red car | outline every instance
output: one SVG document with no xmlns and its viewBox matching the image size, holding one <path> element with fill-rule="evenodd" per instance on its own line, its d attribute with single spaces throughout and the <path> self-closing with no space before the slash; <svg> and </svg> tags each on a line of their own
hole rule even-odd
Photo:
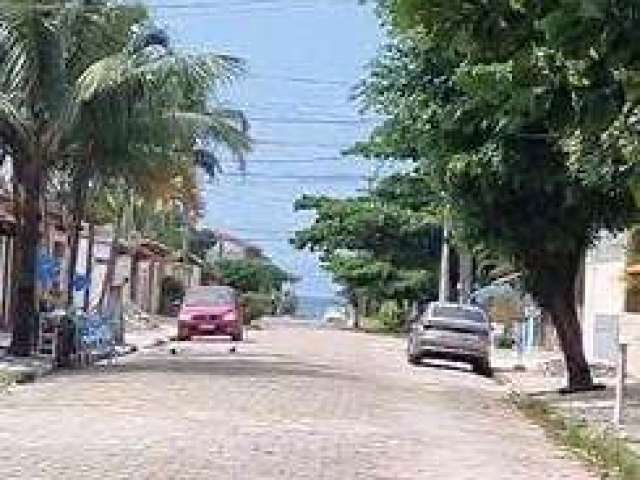
<svg viewBox="0 0 640 480">
<path fill-rule="evenodd" d="M 206 336 L 221 335 L 230 336 L 233 341 L 243 341 L 243 328 L 242 313 L 237 294 L 232 288 L 224 286 L 200 286 L 189 289 L 186 293 L 178 316 L 178 340 L 182 341 L 190 339 L 195 336 Z"/>
</svg>

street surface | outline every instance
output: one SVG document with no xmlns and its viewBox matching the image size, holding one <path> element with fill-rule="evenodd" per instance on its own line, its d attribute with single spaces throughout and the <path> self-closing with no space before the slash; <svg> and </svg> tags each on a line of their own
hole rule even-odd
<svg viewBox="0 0 640 480">
<path fill-rule="evenodd" d="M 240 480 L 295 479 L 319 480 L 508 479 L 590 479 L 586 470 L 547 441 L 540 430 L 528 424 L 500 400 L 503 392 L 494 382 L 471 374 L 464 368 L 409 367 L 404 360 L 403 342 L 399 339 L 336 331 L 284 327 L 249 333 L 249 340 L 231 354 L 228 342 L 218 340 L 173 344 L 178 350 L 174 356 L 167 345 L 119 360 L 116 366 L 57 374 L 0 396 L 0 479 L 236 479 Z"/>
</svg>

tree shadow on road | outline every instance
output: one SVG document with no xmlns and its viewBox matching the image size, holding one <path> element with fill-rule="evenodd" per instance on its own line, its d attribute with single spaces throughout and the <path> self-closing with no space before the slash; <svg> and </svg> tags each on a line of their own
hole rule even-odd
<svg viewBox="0 0 640 480">
<path fill-rule="evenodd" d="M 418 367 L 429 368 L 467 373 L 471 373 L 471 371 L 467 365 L 450 362 L 427 360 L 422 360 Z"/>
<path fill-rule="evenodd" d="M 102 365 L 82 370 L 75 371 L 70 374 L 79 375 L 94 375 L 98 374 L 111 375 L 145 373 L 190 376 L 194 375 L 259 378 L 278 377 L 295 377 L 319 379 L 345 380 L 349 381 L 360 380 L 359 376 L 341 371 L 324 364 L 309 363 L 296 360 L 286 360 L 285 355 L 277 354 L 236 354 L 212 352 L 199 355 L 177 355 L 173 356 L 148 354 L 123 362 L 110 365 Z"/>
</svg>

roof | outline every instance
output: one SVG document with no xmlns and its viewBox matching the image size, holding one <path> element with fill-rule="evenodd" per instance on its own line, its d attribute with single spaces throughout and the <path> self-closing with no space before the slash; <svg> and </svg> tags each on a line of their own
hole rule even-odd
<svg viewBox="0 0 640 480">
<path fill-rule="evenodd" d="M 261 248 L 235 236 L 229 232 L 218 230 L 212 230 L 213 233 L 218 241 L 221 241 L 231 243 L 237 245 L 246 250 L 250 250 L 255 252 L 256 256 L 264 256 Z"/>
<path fill-rule="evenodd" d="M 203 266 L 205 262 L 199 257 L 197 255 L 191 254 L 187 254 L 187 259 L 190 264 L 198 266 Z M 179 251 L 173 254 L 172 259 L 175 261 L 179 262 L 183 262 L 183 252 Z"/>
<path fill-rule="evenodd" d="M 172 251 L 169 247 L 157 241 L 149 239 L 143 238 L 138 242 L 138 247 L 154 256 L 167 257 L 171 255 Z"/>
</svg>

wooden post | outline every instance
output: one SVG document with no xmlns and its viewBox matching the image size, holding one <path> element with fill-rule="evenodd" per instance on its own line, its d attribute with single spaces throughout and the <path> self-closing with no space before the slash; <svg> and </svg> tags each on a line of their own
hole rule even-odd
<svg viewBox="0 0 640 480">
<path fill-rule="evenodd" d="M 616 379 L 616 391 L 613 418 L 614 426 L 620 428 L 624 422 L 624 395 L 626 374 L 627 352 L 627 344 L 621 343 L 619 347 L 617 362 Z"/>
</svg>

